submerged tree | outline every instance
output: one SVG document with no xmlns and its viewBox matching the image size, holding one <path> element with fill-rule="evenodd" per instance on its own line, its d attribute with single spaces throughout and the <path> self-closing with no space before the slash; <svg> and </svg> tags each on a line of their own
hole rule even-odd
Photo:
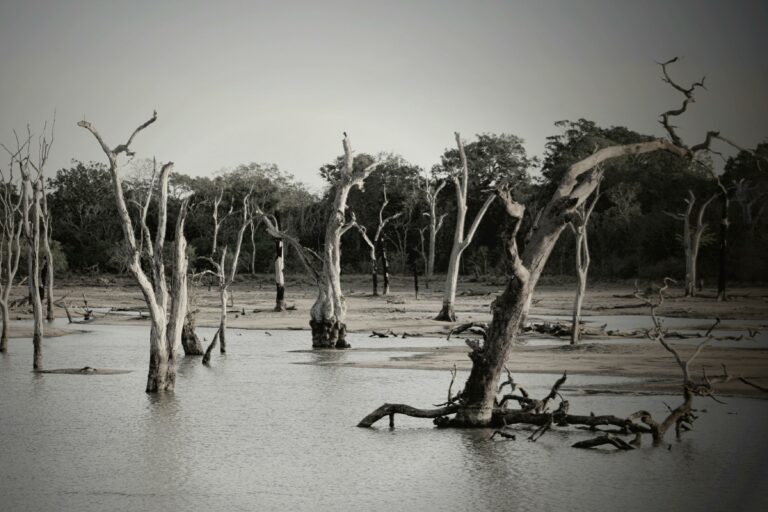
<svg viewBox="0 0 768 512">
<path fill-rule="evenodd" d="M 314 348 L 346 348 L 350 346 L 346 341 L 346 303 L 341 288 L 340 278 L 341 266 L 341 252 L 340 248 L 341 236 L 354 226 L 354 221 L 347 222 L 345 214 L 348 194 L 353 187 L 360 187 L 366 178 L 380 163 L 374 162 L 360 169 L 355 169 L 352 149 L 346 133 L 343 139 L 344 158 L 335 181 L 335 195 L 327 219 L 324 246 L 322 250 L 322 270 L 320 274 L 318 296 L 310 311 L 310 325 L 312 332 L 312 343 Z"/>
<path fill-rule="evenodd" d="M 603 163 L 617 158 L 664 150 L 686 158 L 694 158 L 696 154 L 709 148 L 714 132 L 708 133 L 705 142 L 690 147 L 685 145 L 669 123 L 669 116 L 682 114 L 691 98 L 687 95 L 682 108 L 662 113 L 662 122 L 672 140 L 660 139 L 621 145 L 611 145 L 597 149 L 590 155 L 570 165 L 551 194 L 524 249 L 519 251 L 517 241 L 517 233 L 523 218 L 525 206 L 513 200 L 508 190 L 499 190 L 497 194 L 503 203 L 507 214 L 513 221 L 505 235 L 507 255 L 513 276 L 509 280 L 503 293 L 494 300 L 491 306 L 492 320 L 481 342 L 468 340 L 472 369 L 462 391 L 441 408 L 432 410 L 422 410 L 400 405 L 386 404 L 360 422 L 360 426 L 369 426 L 381 417 L 398 413 L 421 417 L 437 418 L 440 425 L 462 427 L 500 425 L 512 419 L 497 398 L 501 375 L 514 342 L 529 311 L 534 290 L 556 242 L 575 212 L 597 188 L 600 173 L 595 168 Z M 692 91 L 697 85 L 685 89 L 670 81 L 665 67 L 677 59 L 662 64 L 666 78 L 679 90 Z M 686 404 L 682 410 L 689 410 L 690 403 L 686 395 Z M 557 384 L 550 395 L 553 399 L 557 392 Z"/>
<path fill-rule="evenodd" d="M 221 354 L 226 353 L 227 307 L 230 295 L 229 288 L 237 275 L 238 263 L 245 231 L 251 224 L 249 202 L 250 192 L 242 200 L 242 220 L 238 230 L 230 268 L 227 269 L 227 258 L 228 246 L 223 248 L 218 262 L 212 258 L 206 258 L 214 267 L 216 271 L 214 275 L 218 278 L 219 284 L 220 310 L 220 322 L 218 332 L 218 337 Z M 217 237 L 221 223 L 218 219 L 218 207 L 223 193 L 215 204 L 213 216 L 214 224 L 214 236 Z M 215 345 L 217 337 L 213 337 L 211 348 Z M 217 242 L 214 238 L 214 248 L 218 247 Z M 208 354 L 212 348 L 207 349 Z"/>
<path fill-rule="evenodd" d="M 175 238 L 175 248 L 173 260 L 172 288 L 169 293 L 165 269 L 164 252 L 168 211 L 168 180 L 173 165 L 170 161 L 161 167 L 157 181 L 157 191 L 152 187 L 146 199 L 147 206 L 153 197 L 157 205 L 157 227 L 153 242 L 146 215 L 142 216 L 140 229 L 142 244 L 137 241 L 133 222 L 127 208 L 122 178 L 117 159 L 122 153 L 129 157 L 133 156 L 130 146 L 137 134 L 158 120 L 156 111 L 151 118 L 136 128 L 125 143 L 110 148 L 93 125 L 85 120 L 78 122 L 78 126 L 86 129 L 92 134 L 106 155 L 114 189 L 117 210 L 120 218 L 128 261 L 128 267 L 139 285 L 149 310 L 151 319 L 150 338 L 150 357 L 146 393 L 174 390 L 182 327 L 186 314 L 187 295 L 186 290 L 187 269 L 186 240 L 183 233 L 187 205 L 183 204 L 176 223 Z M 141 264 L 142 254 L 150 260 L 151 274 L 147 274 Z M 155 167 L 152 182 L 155 182 Z"/>
<path fill-rule="evenodd" d="M 22 195 L 17 192 L 14 181 L 14 168 L 23 148 L 10 153 L 10 164 L 6 173 L 0 168 L 0 179 L 2 179 L 0 194 L 0 253 L 0 305 L 0 314 L 2 318 L 2 331 L 0 335 L 0 353 L 6 352 L 8 347 L 8 331 L 10 319 L 9 308 L 9 297 L 18 270 L 21 251 L 21 237 L 23 226 L 21 219 Z"/>
</svg>

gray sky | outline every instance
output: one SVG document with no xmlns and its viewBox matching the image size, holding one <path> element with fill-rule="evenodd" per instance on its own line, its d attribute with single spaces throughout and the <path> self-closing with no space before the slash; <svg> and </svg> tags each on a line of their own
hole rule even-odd
<svg viewBox="0 0 768 512">
<path fill-rule="evenodd" d="M 525 139 L 530 154 L 540 154 L 556 120 L 585 117 L 606 125 L 621 124 L 637 130 L 662 135 L 657 115 L 680 102 L 680 97 L 659 80 L 660 70 L 653 62 L 677 55 L 685 58 L 671 70 L 685 84 L 706 74 L 708 90 L 700 92 L 692 113 L 679 122 L 683 136 L 695 143 L 707 129 L 717 129 L 748 147 L 768 138 L 768 45 L 764 30 L 768 23 L 767 1 L 417 1 L 362 2 L 330 1 L 133 1 L 0 0 L 0 141 L 11 142 L 12 128 L 39 127 L 57 111 L 56 139 L 51 158 L 51 172 L 76 160 L 104 160 L 92 136 L 74 124 L 83 117 L 94 123 L 111 146 L 120 143 L 157 108 L 159 120 L 132 145 L 139 155 L 175 161 L 178 171 L 200 176 L 245 162 L 273 162 L 315 188 L 321 183 L 316 170 L 341 152 L 341 132 L 347 131 L 357 152 L 393 151 L 428 169 L 453 142 L 454 130 L 469 139 L 479 132 L 513 133 Z"/>
</svg>

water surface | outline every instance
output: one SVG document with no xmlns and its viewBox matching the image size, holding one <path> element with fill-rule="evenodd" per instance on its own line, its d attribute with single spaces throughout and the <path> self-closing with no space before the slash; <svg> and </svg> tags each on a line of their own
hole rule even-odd
<svg viewBox="0 0 768 512">
<path fill-rule="evenodd" d="M 83 332 L 45 341 L 46 368 L 83 367 L 131 369 L 124 375 L 38 375 L 31 373 L 31 341 L 10 340 L 10 353 L 0 358 L 0 509 L 12 511 L 261 510 L 590 510 L 768 510 L 768 448 L 763 440 L 768 418 L 768 401 L 729 398 L 727 405 L 698 401 L 706 409 L 693 432 L 679 442 L 671 440 L 671 450 L 646 447 L 629 453 L 570 449 L 572 443 L 589 435 L 581 432 L 551 432 L 536 443 L 527 442 L 523 431 L 516 441 L 489 441 L 488 430 L 435 430 L 427 420 L 397 417 L 397 428 L 358 429 L 354 424 L 383 402 L 404 402 L 425 408 L 444 400 L 450 375 L 442 371 L 353 368 L 299 363 L 369 360 L 373 354 L 350 351 L 301 352 L 309 346 L 309 333 L 297 331 L 230 331 L 227 356 L 214 355 L 212 368 L 202 366 L 198 357 L 181 363 L 176 393 L 157 396 L 144 394 L 148 348 L 146 324 L 126 327 L 86 325 Z M 572 411 L 623 414 L 645 407 L 660 416 L 678 397 L 604 396 L 571 396 Z M 533 394 L 545 395 L 556 375 L 519 375 Z M 404 346 L 382 340 L 350 335 L 354 347 Z M 570 384 L 598 382 L 591 378 L 574 376 Z M 382 358 L 404 355 L 399 351 L 373 353 Z"/>
</svg>

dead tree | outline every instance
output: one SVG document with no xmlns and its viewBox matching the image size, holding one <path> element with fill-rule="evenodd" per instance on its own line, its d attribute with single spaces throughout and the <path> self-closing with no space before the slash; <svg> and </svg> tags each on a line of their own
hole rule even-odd
<svg viewBox="0 0 768 512">
<path fill-rule="evenodd" d="M 313 348 L 345 348 L 350 347 L 346 341 L 346 303 L 341 288 L 340 280 L 341 236 L 355 225 L 354 221 L 347 222 L 345 212 L 349 191 L 354 187 L 360 187 L 366 178 L 379 163 L 375 162 L 362 169 L 355 170 L 353 166 L 353 152 L 348 138 L 345 134 L 343 140 L 344 158 L 335 187 L 335 195 L 327 221 L 324 246 L 322 250 L 322 270 L 320 274 L 318 296 L 310 311 L 310 321 Z"/>
<path fill-rule="evenodd" d="M 586 289 L 588 272 L 591 261 L 588 242 L 588 222 L 596 204 L 600 198 L 601 194 L 599 189 L 602 170 L 599 170 L 598 182 L 593 197 L 589 205 L 583 204 L 577 208 L 569 226 L 574 234 L 576 243 L 575 253 L 578 284 L 576 295 L 574 301 L 570 344 L 574 345 L 579 342 L 581 331 L 581 310 Z"/>
<path fill-rule="evenodd" d="M 429 245 L 426 260 L 425 286 L 429 288 L 434 275 L 434 269 L 436 245 L 436 237 L 443 224 L 444 219 L 447 214 L 437 215 L 437 206 L 438 196 L 445 186 L 447 182 L 442 180 L 438 185 L 427 176 L 424 182 L 423 192 L 427 201 L 428 209 L 423 215 L 429 219 Z M 423 244 L 423 233 L 420 232 L 422 237 L 422 246 Z"/>
<path fill-rule="evenodd" d="M 694 219 L 694 206 L 696 201 L 696 197 L 692 190 L 688 190 L 688 197 L 684 200 L 686 204 L 686 210 L 682 213 L 676 213 L 664 212 L 668 215 L 683 222 L 683 241 L 686 265 L 685 282 L 685 296 L 695 296 L 697 279 L 697 262 L 701 239 L 706 228 L 706 224 L 703 220 L 706 210 L 713 200 L 718 197 L 718 194 L 714 194 L 701 205 Z"/>
<path fill-rule="evenodd" d="M 0 177 L 2 181 L 0 193 L 0 240 L 0 290 L 0 314 L 2 318 L 2 331 L 0 335 L 0 353 L 6 352 L 8 347 L 8 331 L 10 319 L 9 308 L 9 297 L 18 270 L 21 251 L 21 237 L 23 226 L 21 217 L 22 201 L 22 194 L 17 193 L 15 189 L 14 168 L 17 164 L 17 159 L 22 158 L 21 154 L 28 141 L 16 151 L 10 152 L 10 163 L 7 174 L 0 169 Z"/>
<path fill-rule="evenodd" d="M 220 310 L 219 339 L 220 354 L 226 353 L 227 308 L 230 295 L 229 288 L 237 275 L 238 263 L 245 231 L 251 224 L 249 201 L 252 190 L 244 196 L 242 203 L 242 219 L 237 234 L 233 256 L 229 270 L 226 266 L 227 246 L 223 248 L 218 262 L 211 258 L 205 258 L 216 268 L 214 275 L 218 278 L 219 284 Z M 215 231 L 217 237 L 221 223 L 218 219 L 218 207 L 221 201 L 221 194 L 214 205 L 213 216 Z M 214 249 L 218 242 L 214 238 Z"/>
<path fill-rule="evenodd" d="M 17 137 L 16 161 L 21 179 L 21 220 L 27 252 L 27 282 L 29 290 L 29 298 L 33 311 L 33 370 L 38 371 L 43 369 L 43 355 L 42 351 L 43 329 L 43 319 L 44 315 L 41 297 L 41 287 L 40 248 L 42 216 L 43 172 L 50 150 L 50 143 L 45 132 L 39 139 L 37 159 L 33 159 L 31 152 L 31 146 L 32 134 L 28 127 L 26 142 L 21 143 Z"/>
<path fill-rule="evenodd" d="M 464 388 L 456 401 L 432 411 L 418 410 L 421 417 L 443 418 L 437 421 L 446 426 L 488 426 L 511 418 L 497 405 L 496 397 L 502 370 L 530 308 L 533 292 L 557 240 L 576 211 L 597 188 L 599 173 L 595 171 L 596 166 L 616 158 L 642 154 L 663 150 L 687 159 L 693 158 L 699 151 L 708 150 L 715 132 L 708 132 L 705 142 L 689 147 L 684 145 L 669 122 L 669 116 L 681 114 L 691 99 L 687 94 L 682 109 L 668 111 L 661 115 L 662 122 L 672 140 L 659 139 L 630 144 L 607 146 L 574 163 L 567 169 L 543 210 L 524 250 L 519 254 L 516 238 L 525 207 L 511 199 L 511 194 L 504 190 L 497 191 L 508 215 L 513 221 L 505 236 L 507 255 L 513 276 L 508 282 L 504 291 L 491 305 L 492 321 L 482 341 L 469 340 L 472 367 Z M 698 85 L 685 89 L 673 83 L 666 73 L 666 66 L 677 59 L 661 64 L 667 80 L 677 89 L 691 93 Z M 366 418 L 360 426 L 369 426 L 371 422 Z M 453 413 L 453 418 L 446 418 Z"/>
<path fill-rule="evenodd" d="M 463 143 L 457 131 L 455 137 L 460 157 L 461 166 L 460 173 L 453 177 L 456 191 L 456 197 L 457 215 L 453 243 L 450 256 L 443 296 L 442 309 L 434 320 L 453 322 L 457 320 L 454 310 L 454 305 L 457 288 L 461 256 L 472 240 L 482 219 L 496 196 L 490 193 L 476 215 L 467 233 L 465 235 L 465 224 L 467 209 L 467 196 L 469 184 L 468 165 Z"/>
<path fill-rule="evenodd" d="M 388 295 L 390 286 L 387 255 L 383 243 L 382 235 L 384 229 L 389 222 L 401 216 L 403 212 L 398 212 L 387 217 L 384 217 L 384 211 L 389 203 L 386 191 L 386 187 L 383 188 L 383 202 L 379 210 L 378 223 L 373 239 L 368 236 L 366 228 L 358 223 L 355 224 L 359 231 L 363 239 L 369 248 L 369 253 L 371 269 L 373 296 L 378 296 L 378 266 L 377 262 L 380 254 L 382 261 L 383 283 L 383 295 Z M 377 248 L 379 253 L 377 255 Z"/>
<path fill-rule="evenodd" d="M 187 257 L 185 249 L 186 243 L 183 232 L 186 205 L 182 208 L 176 227 L 172 283 L 173 290 L 169 293 L 165 272 L 164 251 L 167 217 L 168 181 L 173 163 L 168 162 L 161 167 L 154 199 L 157 205 L 157 229 L 153 240 L 144 215 L 141 220 L 141 245 L 137 242 L 133 223 L 127 207 L 118 162 L 119 155 L 133 156 L 130 146 L 137 134 L 156 121 L 157 117 L 156 111 L 151 118 L 136 128 L 125 143 L 110 148 L 93 125 L 84 119 L 76 124 L 92 133 L 107 158 L 114 188 L 117 211 L 121 221 L 129 269 L 139 285 L 149 310 L 151 320 L 150 337 L 150 357 L 146 393 L 174 390 L 182 327 L 186 313 L 187 294 L 180 291 L 186 286 Z M 142 253 L 148 257 L 151 267 L 150 276 L 145 272 L 141 264 Z M 153 192 L 150 188 L 146 205 L 151 200 Z M 153 171 L 153 183 L 156 172 L 156 167 Z"/>
<path fill-rule="evenodd" d="M 284 262 L 284 246 L 282 238 L 274 238 L 275 248 L 275 258 L 274 265 L 276 292 L 276 303 L 274 311 L 278 312 L 282 312 L 286 311 L 285 291 Z M 277 230 L 280 230 L 279 219 L 279 214 L 275 213 L 275 221 Z"/>
</svg>

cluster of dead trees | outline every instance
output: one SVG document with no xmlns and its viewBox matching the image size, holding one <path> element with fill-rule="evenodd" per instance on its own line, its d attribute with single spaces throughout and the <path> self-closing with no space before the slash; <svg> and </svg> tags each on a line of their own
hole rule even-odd
<svg viewBox="0 0 768 512">
<path fill-rule="evenodd" d="M 456 220 L 439 320 L 456 321 L 454 307 L 460 263 L 486 213 L 495 201 L 505 214 L 503 241 L 509 275 L 505 290 L 491 303 L 492 323 L 482 331 L 482 342 L 468 340 L 472 368 L 463 389 L 436 410 L 422 410 L 403 405 L 385 404 L 361 421 L 360 426 L 369 426 L 382 417 L 397 413 L 436 419 L 439 426 L 484 427 L 526 423 L 540 426 L 539 436 L 555 425 L 614 426 L 620 434 L 650 434 L 657 443 L 673 425 L 680 432 L 692 419 L 692 396 L 712 393 L 713 378 L 696 384 L 688 373 L 688 365 L 666 341 L 651 304 L 656 327 L 649 335 L 675 356 L 683 374 L 683 403 L 659 423 L 643 410 L 628 418 L 572 415 L 559 390 L 567 376 L 559 380 L 545 398 L 535 400 L 510 377 L 501 382 L 507 358 L 527 316 L 536 286 L 561 234 L 570 226 L 576 238 L 579 287 L 574 307 L 573 342 L 578 341 L 580 308 L 590 261 L 586 226 L 599 198 L 599 187 L 609 162 L 661 151 L 694 162 L 716 140 L 730 141 L 711 131 L 702 143 L 690 146 L 683 143 L 671 121 L 686 111 L 700 82 L 684 88 L 671 80 L 666 69 L 675 59 L 661 64 L 665 80 L 685 97 L 681 107 L 664 112 L 660 117 L 669 137 L 631 143 L 597 145 L 590 154 L 569 164 L 541 206 L 531 211 L 517 198 L 514 179 L 492 180 L 483 192 L 485 198 L 466 229 L 470 171 L 464 143 L 457 132 L 455 136 L 459 164 L 450 178 L 456 195 Z M 279 222 L 277 212 L 265 211 L 249 192 L 237 207 L 224 214 L 218 210 L 224 192 L 216 198 L 213 210 L 213 250 L 206 260 L 218 283 L 221 311 L 219 328 L 206 352 L 206 361 L 218 340 L 221 352 L 225 352 L 228 303 L 246 229 L 260 223 L 275 242 L 276 310 L 285 309 L 284 246 L 290 246 L 317 287 L 317 298 L 309 313 L 313 348 L 347 348 L 346 303 L 340 282 L 342 236 L 354 229 L 369 248 L 374 295 L 378 293 L 378 260 L 382 261 L 385 295 L 388 291 L 387 257 L 382 242 L 383 229 L 402 215 L 388 210 L 388 195 L 384 189 L 376 226 L 361 226 L 347 202 L 352 190 L 360 187 L 383 162 L 375 160 L 357 167 L 350 140 L 345 133 L 341 144 L 344 154 L 333 174 L 333 195 L 325 220 L 324 238 L 320 252 L 305 247 L 297 236 Z M 153 164 L 150 185 L 140 205 L 140 216 L 131 215 L 125 193 L 120 159 L 133 157 L 133 139 L 158 120 L 156 113 L 134 130 L 123 144 L 109 145 L 91 122 L 83 120 L 77 124 L 91 134 L 106 157 L 123 237 L 127 267 L 140 288 L 151 317 L 147 393 L 173 390 L 182 346 L 187 355 L 200 355 L 203 349 L 194 334 L 194 312 L 190 311 L 188 286 L 189 270 L 185 224 L 191 198 L 182 197 L 171 240 L 167 240 L 169 212 L 169 181 L 173 163 Z M 17 271 L 22 242 L 26 243 L 30 296 L 34 314 L 34 369 L 42 369 L 41 341 L 43 313 L 40 250 L 50 262 L 50 220 L 43 188 L 43 172 L 51 141 L 43 135 L 36 156 L 31 151 L 33 138 L 30 134 L 8 150 L 11 172 L 18 171 L 21 181 L 20 194 L 12 190 L 13 176 L 7 178 L 1 199 L 3 204 L 3 255 L 0 299 L 6 340 L 8 292 Z M 428 279 L 433 278 L 436 237 L 445 217 L 438 214 L 437 199 L 446 182 L 426 181 L 421 190 L 427 200 L 428 253 L 423 255 Z M 693 260 L 688 273 L 695 282 L 695 248 L 700 237 L 701 213 L 711 199 L 698 208 L 697 220 L 691 221 L 695 197 L 691 195 L 683 219 Z M 239 219 L 235 247 L 221 246 L 217 237 L 224 217 Z M 605 437 L 590 443 L 624 445 L 614 437 Z M 558 408 L 550 413 L 548 407 L 559 399 Z M 510 402 L 520 404 L 519 410 L 507 409 Z M 165 246 L 173 243 L 169 262 Z M 45 284 L 52 283 L 50 270 Z M 49 313 L 52 298 L 48 287 Z"/>
</svg>

